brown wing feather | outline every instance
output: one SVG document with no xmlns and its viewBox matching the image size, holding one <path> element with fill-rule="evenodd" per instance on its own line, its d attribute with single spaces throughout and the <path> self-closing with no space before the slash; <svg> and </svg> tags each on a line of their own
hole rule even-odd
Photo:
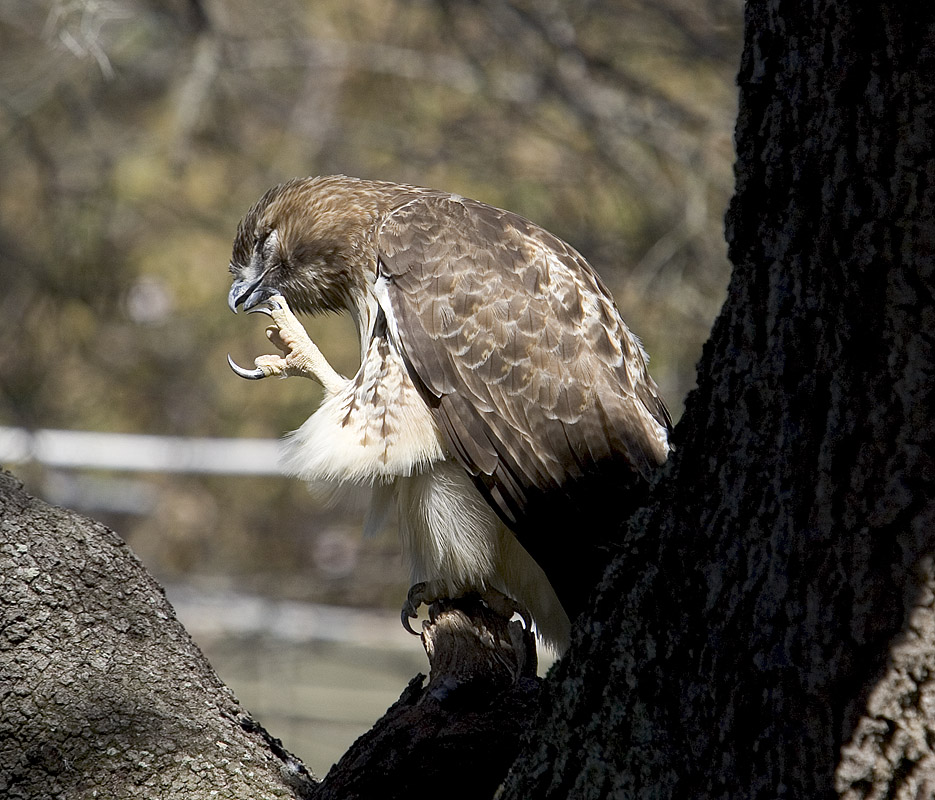
<svg viewBox="0 0 935 800">
<path fill-rule="evenodd" d="M 666 458 L 666 446 L 658 427 L 669 428 L 668 414 L 646 369 L 642 350 L 617 313 L 609 293 L 583 257 L 559 239 L 515 214 L 449 195 L 422 195 L 388 215 L 378 233 L 379 260 L 403 353 L 415 378 L 428 396 L 451 454 L 462 463 L 509 525 L 521 524 L 532 496 L 569 492 L 580 479 L 616 464 L 643 475 Z"/>
</svg>

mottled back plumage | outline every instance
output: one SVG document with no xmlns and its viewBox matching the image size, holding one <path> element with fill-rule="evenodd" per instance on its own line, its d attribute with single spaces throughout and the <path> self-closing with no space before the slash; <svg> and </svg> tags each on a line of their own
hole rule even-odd
<svg viewBox="0 0 935 800">
<path fill-rule="evenodd" d="M 387 278 L 387 293 L 395 311 L 402 353 L 427 395 L 450 451 L 475 478 L 508 524 L 520 525 L 528 510 L 530 494 L 572 493 L 575 486 L 598 467 L 619 460 L 644 477 L 666 458 L 668 415 L 646 370 L 644 355 L 617 312 L 609 292 L 583 257 L 561 240 L 515 214 L 458 197 L 419 196 L 388 214 L 378 231 L 379 275 Z"/>
</svg>

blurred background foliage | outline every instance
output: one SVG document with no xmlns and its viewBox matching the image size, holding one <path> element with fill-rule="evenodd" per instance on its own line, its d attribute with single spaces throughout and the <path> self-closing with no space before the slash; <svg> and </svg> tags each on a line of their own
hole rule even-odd
<svg viewBox="0 0 935 800">
<path fill-rule="evenodd" d="M 721 219 L 732 184 L 733 81 L 740 48 L 741 0 L 269 0 L 4 0 L 0 13 L 0 425 L 219 437 L 275 437 L 298 426 L 318 404 L 317 388 L 309 381 L 242 382 L 227 369 L 227 353 L 246 366 L 268 349 L 262 316 L 232 316 L 226 306 L 229 248 L 239 217 L 269 186 L 292 176 L 338 172 L 443 188 L 519 212 L 567 240 L 584 253 L 612 287 L 622 314 L 653 355 L 651 368 L 676 417 L 694 380 L 694 367 L 728 282 Z M 14 469 L 34 492 L 89 512 L 121 532 L 162 581 L 239 587 L 304 600 L 399 607 L 407 581 L 392 535 L 361 542 L 358 518 L 325 510 L 302 486 L 286 478 L 62 473 L 23 463 Z M 339 371 L 354 372 L 358 345 L 348 320 L 309 320 L 309 331 Z"/>
</svg>

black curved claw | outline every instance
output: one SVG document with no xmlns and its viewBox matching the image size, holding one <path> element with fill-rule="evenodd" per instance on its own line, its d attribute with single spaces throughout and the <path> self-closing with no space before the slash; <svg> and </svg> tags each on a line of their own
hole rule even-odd
<svg viewBox="0 0 935 800">
<path fill-rule="evenodd" d="M 251 307 L 251 308 L 246 311 L 247 314 L 260 313 L 266 314 L 268 316 L 272 316 L 272 311 L 269 306 L 262 304 Z"/>
<path fill-rule="evenodd" d="M 407 595 L 407 599 L 402 608 L 401 613 L 401 618 L 402 626 L 411 634 L 419 636 L 421 633 L 414 630 L 409 623 L 409 619 L 416 619 L 418 616 L 417 610 L 424 600 L 422 596 L 427 585 L 423 582 L 419 582 L 410 587 Z"/>
<path fill-rule="evenodd" d="M 414 635 L 418 636 L 422 635 L 411 627 L 409 620 L 417 618 L 418 614 L 412 613 L 405 605 L 401 612 L 401 623 L 405 630 Z"/>
<path fill-rule="evenodd" d="M 253 370 L 246 369 L 237 365 L 228 353 L 228 362 L 232 370 L 239 376 L 245 379 L 252 380 L 257 380 L 265 378 L 267 376 L 261 369 L 257 368 Z"/>
</svg>

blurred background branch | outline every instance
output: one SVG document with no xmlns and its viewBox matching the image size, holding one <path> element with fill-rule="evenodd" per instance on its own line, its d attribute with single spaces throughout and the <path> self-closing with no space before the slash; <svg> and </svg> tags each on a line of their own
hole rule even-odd
<svg viewBox="0 0 935 800">
<path fill-rule="evenodd" d="M 226 306 L 229 248 L 238 219 L 268 186 L 293 176 L 336 172 L 434 186 L 517 211 L 568 240 L 588 257 L 614 292 L 623 315 L 653 355 L 652 370 L 676 416 L 694 380 L 694 365 L 724 295 L 728 273 L 721 219 L 732 184 L 733 78 L 740 46 L 741 0 L 354 0 L 271 0 L 7 0 L 0 13 L 0 425 L 171 436 L 275 438 L 300 424 L 319 401 L 310 381 L 246 383 L 228 371 L 226 353 L 245 364 L 267 348 L 262 320 L 231 316 Z M 397 607 L 407 582 L 392 535 L 361 542 L 358 518 L 329 511 L 295 482 L 283 478 L 76 470 L 25 462 L 13 466 L 34 493 L 87 510 L 122 533 L 161 581 L 320 603 Z M 357 342 L 348 320 L 311 320 L 309 330 L 336 367 L 349 374 L 356 366 Z"/>
</svg>

